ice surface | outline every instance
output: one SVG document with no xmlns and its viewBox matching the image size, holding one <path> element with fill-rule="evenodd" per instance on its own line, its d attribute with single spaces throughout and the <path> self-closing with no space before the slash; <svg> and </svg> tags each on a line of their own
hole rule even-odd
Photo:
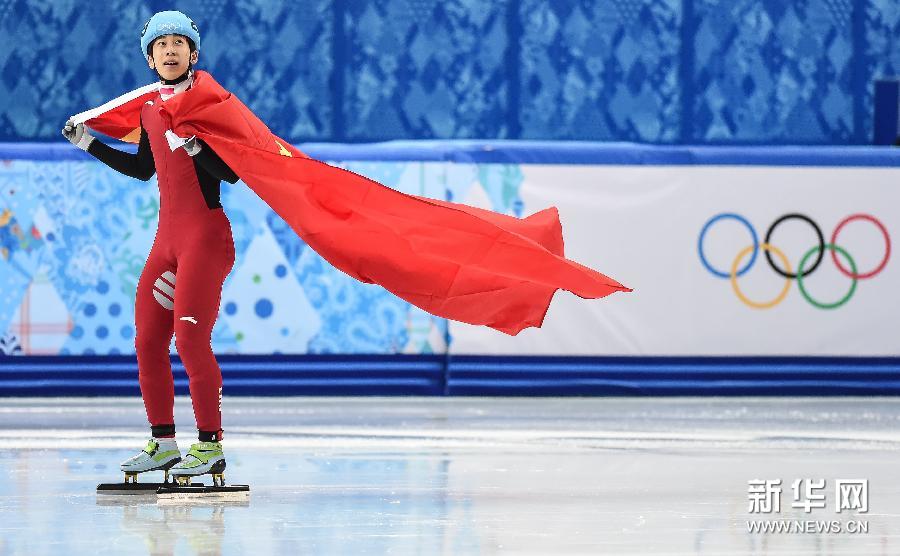
<svg viewBox="0 0 900 556">
<path fill-rule="evenodd" d="M 155 496 L 102 498 L 95 493 L 96 484 L 121 480 L 118 463 L 144 446 L 147 436 L 144 409 L 139 399 L 6 399 L 0 400 L 0 555 L 13 554 L 542 554 L 890 554 L 900 552 L 900 422 L 900 400 L 877 398 L 514 398 L 225 398 L 226 482 L 251 485 L 247 500 L 156 500 Z M 868 533 L 748 534 L 748 520 L 867 521 Z M 781 513 L 749 514 L 748 480 L 782 479 Z M 836 479 L 868 479 L 869 512 L 834 510 Z M 792 482 L 797 479 L 826 479 L 826 509 L 793 509 Z M 182 451 L 195 439 L 189 400 L 178 398 L 176 417 Z"/>
</svg>

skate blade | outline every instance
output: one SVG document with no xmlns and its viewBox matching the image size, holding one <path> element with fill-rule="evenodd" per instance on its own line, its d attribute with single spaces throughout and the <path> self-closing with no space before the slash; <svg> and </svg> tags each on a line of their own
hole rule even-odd
<svg viewBox="0 0 900 556">
<path fill-rule="evenodd" d="M 174 483 L 126 483 L 117 483 L 99 484 L 97 487 L 97 495 L 143 495 L 156 494 L 160 488 L 171 486 Z"/>
<path fill-rule="evenodd" d="M 199 494 L 177 494 L 155 495 L 153 503 L 160 507 L 210 507 L 214 508 L 221 507 L 250 507 L 250 498 L 247 492 L 239 493 Z M 136 500 L 133 498 L 120 498 L 107 497 L 114 500 Z M 141 500 L 145 500 L 142 496 Z"/>
<path fill-rule="evenodd" d="M 195 483 L 189 486 L 182 486 L 175 484 L 160 486 L 156 491 L 159 502 L 170 501 L 209 501 L 213 500 L 245 502 L 249 500 L 249 485 L 208 486 L 203 483 Z"/>
</svg>

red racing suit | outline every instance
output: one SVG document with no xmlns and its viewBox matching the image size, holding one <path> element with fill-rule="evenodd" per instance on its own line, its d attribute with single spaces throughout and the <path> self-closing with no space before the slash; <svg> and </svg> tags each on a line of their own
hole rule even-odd
<svg viewBox="0 0 900 556">
<path fill-rule="evenodd" d="M 160 199 L 159 221 L 155 239 L 137 286 L 135 312 L 136 335 L 135 342 L 139 372 L 139 382 L 147 415 L 155 437 L 174 436 L 174 384 L 168 348 L 174 333 L 176 348 L 187 372 L 195 417 L 201 440 L 220 440 L 222 376 L 211 347 L 211 334 L 218 314 L 223 283 L 233 266 L 235 255 L 231 227 L 219 200 L 220 179 L 235 183 L 238 178 L 208 146 L 201 143 L 201 152 L 192 158 L 183 148 L 171 150 L 165 136 L 170 124 L 160 110 L 161 96 L 149 101 L 141 109 L 141 137 L 137 154 L 133 155 L 116 150 L 96 140 L 88 148 L 89 153 L 122 173 L 145 180 L 157 173 Z"/>
</svg>

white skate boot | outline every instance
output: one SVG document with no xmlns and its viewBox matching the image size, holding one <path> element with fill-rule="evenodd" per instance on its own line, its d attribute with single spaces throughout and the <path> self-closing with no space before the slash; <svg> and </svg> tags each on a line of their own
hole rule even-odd
<svg viewBox="0 0 900 556">
<path fill-rule="evenodd" d="M 151 438 L 145 448 L 136 455 L 121 463 L 120 468 L 125 474 L 125 483 L 111 483 L 98 485 L 97 490 L 98 494 L 134 494 L 155 493 L 161 486 L 171 486 L 169 471 L 172 467 L 181 461 L 181 455 L 174 438 Z M 160 470 L 164 472 L 164 483 L 138 483 L 137 476 L 142 473 Z"/>
<path fill-rule="evenodd" d="M 228 495 L 247 495 L 249 491 L 249 485 L 225 485 L 224 478 L 224 472 L 226 465 L 224 453 L 220 442 L 199 442 L 192 445 L 190 450 L 181 462 L 170 469 L 170 473 L 175 480 L 175 485 L 162 487 L 157 491 L 161 498 L 172 497 L 193 496 L 199 494 Z M 202 483 L 192 483 L 192 479 L 207 474 L 211 475 L 213 480 L 212 486 L 208 486 Z"/>
<path fill-rule="evenodd" d="M 226 464 L 221 442 L 199 442 L 192 445 L 185 458 L 171 469 L 171 474 L 179 485 L 186 486 L 191 484 L 191 478 L 207 474 L 213 475 L 213 486 L 224 486 L 224 472 Z"/>
<path fill-rule="evenodd" d="M 141 452 L 122 463 L 120 467 L 125 474 L 125 482 L 137 482 L 137 475 L 144 472 L 162 470 L 165 474 L 165 482 L 169 483 L 169 470 L 182 460 L 181 455 L 174 438 L 165 438 L 159 439 L 151 438 L 146 446 Z"/>
</svg>

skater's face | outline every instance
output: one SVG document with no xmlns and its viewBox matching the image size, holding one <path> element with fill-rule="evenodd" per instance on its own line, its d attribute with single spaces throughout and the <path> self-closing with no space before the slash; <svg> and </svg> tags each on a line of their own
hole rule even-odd
<svg viewBox="0 0 900 556">
<path fill-rule="evenodd" d="M 151 46 L 151 53 L 148 57 L 148 63 L 149 67 L 156 70 L 162 78 L 168 80 L 175 79 L 184 74 L 191 64 L 196 64 L 198 56 L 198 51 L 191 51 L 188 39 L 181 35 L 165 35 L 154 40 Z"/>
</svg>

